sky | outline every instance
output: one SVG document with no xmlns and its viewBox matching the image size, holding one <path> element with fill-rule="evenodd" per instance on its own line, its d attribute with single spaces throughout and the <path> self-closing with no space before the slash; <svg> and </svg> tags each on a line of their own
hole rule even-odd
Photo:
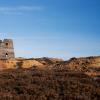
<svg viewBox="0 0 100 100">
<path fill-rule="evenodd" d="M 100 0 L 0 0 L 0 35 L 1 39 L 8 38 L 9 38 L 13 39 L 14 43 L 14 49 L 16 57 L 24 57 L 28 58 L 39 57 L 50 57 L 67 59 L 73 57 L 93 56 L 97 56 L 100 55 Z"/>
</svg>

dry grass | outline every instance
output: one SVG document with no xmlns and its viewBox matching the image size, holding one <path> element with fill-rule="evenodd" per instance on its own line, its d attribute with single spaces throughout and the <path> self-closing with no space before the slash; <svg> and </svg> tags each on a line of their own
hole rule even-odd
<svg viewBox="0 0 100 100">
<path fill-rule="evenodd" d="M 0 72 L 0 100 L 99 100 L 100 96 L 100 81 L 97 81 L 85 74 L 80 72 L 69 71 L 65 70 L 47 70 L 47 69 L 42 70 L 35 68 L 31 68 L 27 69 L 21 69 L 11 70 L 7 70 Z"/>
</svg>

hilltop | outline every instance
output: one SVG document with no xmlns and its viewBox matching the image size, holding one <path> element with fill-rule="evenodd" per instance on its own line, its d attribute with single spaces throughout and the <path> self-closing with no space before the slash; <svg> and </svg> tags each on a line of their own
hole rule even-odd
<svg viewBox="0 0 100 100">
<path fill-rule="evenodd" d="M 28 68 L 35 67 L 40 68 L 55 69 L 64 69 L 74 71 L 90 72 L 94 71 L 92 70 L 99 71 L 100 69 L 100 56 L 93 56 L 89 57 L 85 57 L 75 58 L 75 57 L 70 59 L 66 61 L 62 59 L 54 58 L 42 57 L 44 58 L 28 58 L 30 59 L 23 58 L 19 58 L 8 60 L 0 61 L 0 69 L 15 69 L 19 67 L 24 68 Z"/>
</svg>

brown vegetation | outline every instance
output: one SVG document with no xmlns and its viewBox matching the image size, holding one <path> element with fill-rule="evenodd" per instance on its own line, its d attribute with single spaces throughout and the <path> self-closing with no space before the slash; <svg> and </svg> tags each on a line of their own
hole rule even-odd
<svg viewBox="0 0 100 100">
<path fill-rule="evenodd" d="M 16 69 L 7 69 L 0 72 L 0 100 L 99 100 L 100 98 L 100 70 L 99 63 L 100 65 L 100 60 L 97 58 L 89 57 L 91 58 L 73 58 L 68 61 L 58 61 L 57 58 L 54 62 L 53 60 L 48 58 L 30 59 L 17 59 L 17 62 L 12 61 L 6 61 L 6 65 L 8 63 L 13 65 L 13 63 L 17 64 L 15 66 Z M 28 61 L 28 63 L 31 59 L 31 61 L 33 60 L 42 64 L 43 64 L 41 67 L 40 66 L 33 63 L 30 64 L 30 68 L 23 68 L 23 62 Z M 1 66 L 3 66 L 4 62 L 0 62 Z"/>
<path fill-rule="evenodd" d="M 70 71 L 64 70 L 48 70 L 42 69 L 42 70 L 35 68 L 30 68 L 28 69 L 21 69 L 11 70 L 7 70 L 0 72 L 0 100 L 99 100 L 100 96 L 100 79 L 95 79 L 81 72 Z"/>
</svg>

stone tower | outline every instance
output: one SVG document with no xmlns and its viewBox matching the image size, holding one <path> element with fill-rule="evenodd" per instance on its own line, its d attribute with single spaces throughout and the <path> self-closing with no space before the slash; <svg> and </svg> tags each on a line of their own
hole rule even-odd
<svg viewBox="0 0 100 100">
<path fill-rule="evenodd" d="M 3 40 L 4 41 L 0 40 L 0 59 L 3 59 L 1 60 L 6 59 L 11 59 L 15 58 L 14 49 L 13 44 L 13 40 L 11 39 L 5 39 Z"/>
</svg>

